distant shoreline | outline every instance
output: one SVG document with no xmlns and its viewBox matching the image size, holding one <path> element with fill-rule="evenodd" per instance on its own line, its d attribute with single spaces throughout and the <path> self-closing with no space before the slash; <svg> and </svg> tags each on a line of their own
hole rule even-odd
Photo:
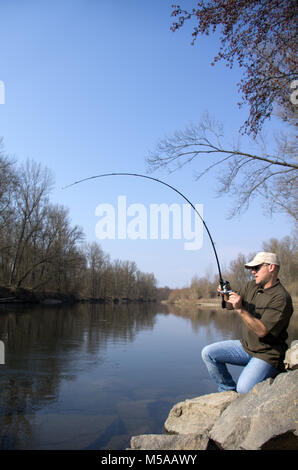
<svg viewBox="0 0 298 470">
<path fill-rule="evenodd" d="M 78 294 L 58 292 L 38 291 L 33 291 L 29 289 L 6 287 L 0 286 L 0 304 L 36 304 L 49 305 L 70 304 L 79 303 L 116 304 L 141 303 L 156 302 L 156 299 L 132 298 L 120 296 L 118 297 L 104 296 L 98 297 L 86 296 Z"/>
<path fill-rule="evenodd" d="M 178 308 L 214 308 L 221 309 L 221 300 L 219 297 L 213 298 L 203 298 L 195 300 L 185 298 L 181 298 L 174 301 L 164 300 L 137 298 L 132 298 L 120 296 L 110 296 L 94 297 L 70 293 L 43 291 L 33 291 L 29 289 L 0 286 L 0 304 L 37 304 L 48 305 L 71 304 L 79 303 L 114 304 L 143 303 L 148 303 L 159 302 L 169 307 L 172 306 Z M 292 297 L 294 309 L 294 315 L 298 315 L 298 297 Z"/>
<path fill-rule="evenodd" d="M 193 300 L 185 299 L 181 299 L 173 301 L 165 300 L 161 301 L 161 303 L 163 303 L 167 305 L 179 306 L 183 307 L 184 306 L 190 306 L 194 307 L 195 306 L 199 307 L 201 306 L 214 307 L 221 308 L 221 300 L 219 299 L 211 299 L 205 298 L 203 299 Z"/>
</svg>

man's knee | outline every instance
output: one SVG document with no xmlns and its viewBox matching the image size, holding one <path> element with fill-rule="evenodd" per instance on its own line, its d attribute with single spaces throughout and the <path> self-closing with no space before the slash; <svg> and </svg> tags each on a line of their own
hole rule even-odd
<svg viewBox="0 0 298 470">
<path fill-rule="evenodd" d="M 210 353 L 212 345 L 208 345 L 204 347 L 201 352 L 201 355 L 204 362 L 208 362 L 208 361 L 212 360 L 212 356 L 211 358 Z"/>
<path fill-rule="evenodd" d="M 244 394 L 248 393 L 248 392 L 254 385 L 251 386 L 250 384 L 244 382 L 240 382 L 240 384 L 238 380 L 238 382 L 236 386 L 236 392 L 240 394 Z"/>
</svg>

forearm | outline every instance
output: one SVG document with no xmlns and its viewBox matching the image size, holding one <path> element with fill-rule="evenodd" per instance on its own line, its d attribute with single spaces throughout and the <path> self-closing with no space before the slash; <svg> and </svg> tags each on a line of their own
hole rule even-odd
<svg viewBox="0 0 298 470">
<path fill-rule="evenodd" d="M 263 323 L 243 308 L 241 296 L 233 291 L 229 297 L 229 302 L 232 306 L 232 307 L 237 313 L 248 328 L 254 332 L 257 336 L 262 337 L 266 336 L 269 332 Z"/>
<path fill-rule="evenodd" d="M 235 309 L 237 313 L 248 328 L 254 332 L 257 336 L 262 337 L 266 336 L 268 334 L 268 330 L 267 329 L 261 321 L 256 318 L 247 311 L 241 307 L 237 309 Z"/>
</svg>

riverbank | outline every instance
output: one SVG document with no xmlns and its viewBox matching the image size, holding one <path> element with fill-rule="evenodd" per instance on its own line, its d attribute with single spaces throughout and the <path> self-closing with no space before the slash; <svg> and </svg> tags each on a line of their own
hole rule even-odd
<svg viewBox="0 0 298 470">
<path fill-rule="evenodd" d="M 89 303 L 109 304 L 112 303 L 116 304 L 123 303 L 130 303 L 155 302 L 155 299 L 134 298 L 122 297 L 110 297 L 112 296 L 100 297 L 84 296 L 79 294 L 44 291 L 34 291 L 29 289 L 0 286 L 0 304 L 35 304 L 56 305 L 60 304 Z"/>
<path fill-rule="evenodd" d="M 174 301 L 165 300 L 161 302 L 169 306 L 174 305 L 172 306 L 181 307 L 211 307 L 220 308 L 221 306 L 221 299 L 219 298 L 204 298 L 196 300 L 192 300 L 185 298 L 180 298 Z"/>
<path fill-rule="evenodd" d="M 214 298 L 203 298 L 195 300 L 193 300 L 185 298 L 180 298 L 172 302 L 168 300 L 164 300 L 161 302 L 169 306 L 174 306 L 180 308 L 187 308 L 194 307 L 201 308 L 199 307 L 216 308 L 221 308 L 221 299 L 218 297 Z M 292 297 L 292 299 L 294 308 L 295 309 L 297 314 L 298 304 L 298 297 Z M 295 315 L 295 310 L 294 313 Z"/>
</svg>

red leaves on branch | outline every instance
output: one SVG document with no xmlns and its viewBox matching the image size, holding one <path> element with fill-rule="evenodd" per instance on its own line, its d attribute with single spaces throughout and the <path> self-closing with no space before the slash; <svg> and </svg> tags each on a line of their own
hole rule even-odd
<svg viewBox="0 0 298 470">
<path fill-rule="evenodd" d="M 190 11 L 183 10 L 179 5 L 173 5 L 172 16 L 177 19 L 172 25 L 171 30 L 175 31 L 184 26 L 185 21 L 192 19 L 195 23 L 192 34 L 192 45 L 200 35 L 208 35 L 218 29 L 220 33 L 220 39 L 221 45 L 217 55 L 213 60 L 212 65 L 223 59 L 231 69 L 236 61 L 244 69 L 243 78 L 239 84 L 239 90 L 242 95 L 242 103 L 248 103 L 250 107 L 250 113 L 242 128 L 244 132 L 256 135 L 260 130 L 265 119 L 270 118 L 275 102 L 289 113 L 294 113 L 294 106 L 290 100 L 290 86 L 292 81 L 297 78 L 296 35 L 297 6 L 295 0 L 202 0 L 193 3 L 197 5 Z"/>
</svg>

